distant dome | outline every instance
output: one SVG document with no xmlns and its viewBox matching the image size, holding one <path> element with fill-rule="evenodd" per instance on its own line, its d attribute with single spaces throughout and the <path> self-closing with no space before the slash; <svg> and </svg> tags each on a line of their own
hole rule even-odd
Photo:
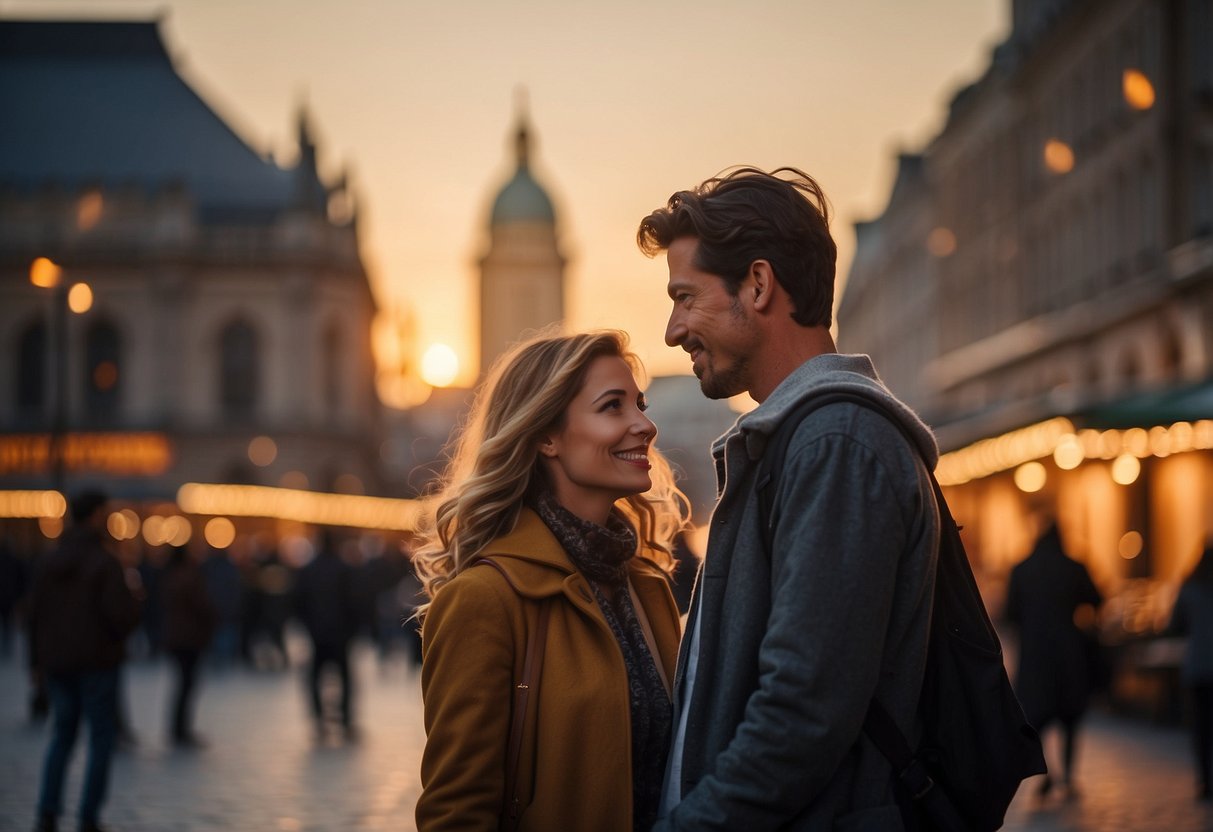
<svg viewBox="0 0 1213 832">
<path fill-rule="evenodd" d="M 555 218 L 553 206 L 549 197 L 526 168 L 519 168 L 512 179 L 500 191 L 493 204 L 491 219 L 492 225 L 520 221 L 539 221 L 554 222 Z"/>
<path fill-rule="evenodd" d="M 554 223 L 555 217 L 552 202 L 545 191 L 532 176 L 529 169 L 530 139 L 525 116 L 520 116 L 518 129 L 515 138 L 515 149 L 518 166 L 514 175 L 498 194 L 493 204 L 490 221 L 492 225 L 523 221 L 538 221 Z"/>
</svg>

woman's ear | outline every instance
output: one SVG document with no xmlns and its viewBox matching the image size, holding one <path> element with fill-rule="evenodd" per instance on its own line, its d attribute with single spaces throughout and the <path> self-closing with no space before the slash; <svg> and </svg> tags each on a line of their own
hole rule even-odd
<svg viewBox="0 0 1213 832">
<path fill-rule="evenodd" d="M 549 458 L 554 458 L 557 454 L 557 448 L 553 437 L 550 436 L 540 437 L 538 448 L 539 453 L 543 456 Z"/>
</svg>

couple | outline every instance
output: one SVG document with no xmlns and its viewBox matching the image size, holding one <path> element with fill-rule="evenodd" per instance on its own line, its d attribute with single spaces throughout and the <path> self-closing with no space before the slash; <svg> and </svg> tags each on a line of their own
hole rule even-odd
<svg viewBox="0 0 1213 832">
<path fill-rule="evenodd" d="M 829 334 L 836 254 L 824 195 L 814 179 L 790 167 L 768 173 L 744 167 L 677 194 L 641 222 L 637 241 L 647 255 L 666 252 L 672 307 L 665 340 L 688 351 L 705 396 L 719 399 L 747 391 L 760 404 L 713 445 L 720 494 L 680 649 L 678 614 L 665 581 L 673 539 L 686 522 L 685 503 L 653 441 L 656 431 L 634 377 L 639 365 L 619 332 L 541 338 L 525 343 L 497 364 L 458 446 L 419 565 L 430 601 L 424 613 L 423 695 L 426 733 L 418 829 L 638 830 L 903 829 L 892 767 L 860 731 L 870 698 L 877 695 L 905 734 L 916 737 L 915 712 L 925 665 L 939 522 L 929 472 L 937 456 L 932 433 L 884 387 L 866 356 L 838 355 Z M 894 423 L 865 407 L 843 402 L 815 410 L 796 426 L 774 490 L 772 542 L 767 549 L 754 480 L 766 443 L 784 415 L 806 398 L 837 389 L 869 396 L 896 412 L 916 441 L 913 446 Z M 516 685 L 530 704 L 516 716 Z"/>
</svg>

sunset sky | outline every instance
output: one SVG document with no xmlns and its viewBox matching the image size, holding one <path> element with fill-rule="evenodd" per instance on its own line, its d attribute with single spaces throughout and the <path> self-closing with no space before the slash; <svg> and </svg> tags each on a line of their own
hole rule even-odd
<svg viewBox="0 0 1213 832">
<path fill-rule="evenodd" d="M 798 165 L 819 179 L 833 203 L 841 285 L 855 245 L 851 222 L 880 213 L 888 194 L 897 150 L 918 150 L 942 125 L 948 100 L 959 86 L 978 77 L 1009 26 L 1010 0 L 750 0 L 746 2 L 526 0 L 0 0 L 0 17 L 164 18 L 162 30 L 182 75 L 253 147 L 287 165 L 294 161 L 296 112 L 305 101 L 315 130 L 323 173 L 335 175 L 348 164 L 360 205 L 363 254 L 382 310 L 411 309 L 418 355 L 433 343 L 449 343 L 462 363 L 458 382 L 469 383 L 476 373 L 476 262 L 485 249 L 488 207 L 513 170 L 512 137 L 518 88 L 525 88 L 535 139 L 533 171 L 555 201 L 564 253 L 569 259 L 569 324 L 576 328 L 608 326 L 626 329 L 652 374 L 689 372 L 689 359 L 661 342 L 667 309 L 664 259 L 646 260 L 634 246 L 637 221 L 669 196 L 733 164 Z"/>
</svg>

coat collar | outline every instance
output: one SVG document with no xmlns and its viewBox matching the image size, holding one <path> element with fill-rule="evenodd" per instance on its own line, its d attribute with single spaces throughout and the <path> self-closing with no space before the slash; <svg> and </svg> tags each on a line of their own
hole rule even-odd
<svg viewBox="0 0 1213 832">
<path fill-rule="evenodd" d="M 491 558 L 504 567 L 516 592 L 526 597 L 541 598 L 563 593 L 574 583 L 580 583 L 583 579 L 554 535 L 538 515 L 531 508 L 523 507 L 512 530 L 489 543 L 477 558 Z M 630 561 L 631 578 L 634 582 L 652 578 L 665 579 L 660 570 L 647 557 L 637 556 Z"/>
</svg>

